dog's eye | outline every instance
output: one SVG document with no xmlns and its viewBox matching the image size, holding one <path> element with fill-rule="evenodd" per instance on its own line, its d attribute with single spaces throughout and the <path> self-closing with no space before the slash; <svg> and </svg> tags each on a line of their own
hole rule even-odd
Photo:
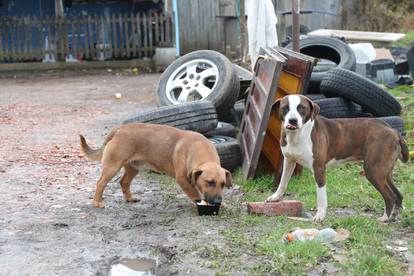
<svg viewBox="0 0 414 276">
<path fill-rule="evenodd" d="M 210 187 L 214 187 L 216 185 L 215 181 L 207 181 L 207 182 Z"/>
<path fill-rule="evenodd" d="M 297 109 L 299 113 L 305 113 L 306 111 L 306 110 L 305 106 L 304 106 L 300 104 L 300 105 L 297 106 Z"/>
<path fill-rule="evenodd" d="M 282 114 L 285 115 L 289 112 L 289 108 L 288 107 L 284 107 L 283 109 L 282 107 Z"/>
</svg>

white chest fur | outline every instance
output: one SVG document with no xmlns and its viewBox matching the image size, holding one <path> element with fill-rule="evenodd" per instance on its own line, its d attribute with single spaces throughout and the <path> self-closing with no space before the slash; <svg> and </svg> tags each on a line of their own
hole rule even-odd
<svg viewBox="0 0 414 276">
<path fill-rule="evenodd" d="M 293 160 L 303 166 L 312 170 L 314 158 L 313 157 L 313 145 L 311 137 L 311 133 L 315 122 L 312 119 L 303 125 L 303 127 L 296 131 L 286 131 L 286 140 L 287 144 L 281 148 L 282 152 L 285 157 Z"/>
</svg>

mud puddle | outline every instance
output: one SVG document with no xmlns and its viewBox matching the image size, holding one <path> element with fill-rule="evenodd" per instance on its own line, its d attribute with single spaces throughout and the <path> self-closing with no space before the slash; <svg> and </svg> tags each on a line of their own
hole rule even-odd
<svg viewBox="0 0 414 276">
<path fill-rule="evenodd" d="M 122 259 L 111 267 L 110 276 L 156 276 L 157 274 L 156 270 L 157 266 L 156 261 L 152 259 L 143 258 L 141 259 L 130 259 L 126 258 Z"/>
</svg>

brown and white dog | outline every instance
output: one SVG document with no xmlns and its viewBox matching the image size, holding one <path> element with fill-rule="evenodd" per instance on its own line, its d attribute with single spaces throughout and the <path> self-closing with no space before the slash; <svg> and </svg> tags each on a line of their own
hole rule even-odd
<svg viewBox="0 0 414 276">
<path fill-rule="evenodd" d="M 283 170 L 280 182 L 276 192 L 267 199 L 268 202 L 282 200 L 285 190 L 297 163 L 312 170 L 317 184 L 317 212 L 313 220 L 319 223 L 325 219 L 327 211 L 327 200 L 325 172 L 327 166 L 350 161 L 364 161 L 363 167 L 367 178 L 381 194 L 385 202 L 385 208 L 384 215 L 378 220 L 385 222 L 391 218 L 396 208 L 401 208 L 403 196 L 395 186 L 392 177 L 394 165 L 398 157 L 404 162 L 408 161 L 408 148 L 400 134 L 381 120 L 370 118 L 328 119 L 322 116 L 317 116 L 319 112 L 319 106 L 303 95 L 289 95 L 276 102 L 272 110 L 277 113 L 282 122 L 281 149 L 284 156 Z"/>
<path fill-rule="evenodd" d="M 101 161 L 102 167 L 101 175 L 98 181 L 93 201 L 95 207 L 101 208 L 105 206 L 102 200 L 103 192 L 108 182 L 124 167 L 124 174 L 120 182 L 124 197 L 127 202 L 136 202 L 130 191 L 130 185 L 133 178 L 138 174 L 139 170 L 149 168 L 155 171 L 163 173 L 175 178 L 177 182 L 190 199 L 194 201 L 204 200 L 211 204 L 220 204 L 222 200 L 222 191 L 224 187 L 230 187 L 232 183 L 231 173 L 221 167 L 218 154 L 213 144 L 204 136 L 196 132 L 180 130 L 171 126 L 139 123 L 122 126 L 112 131 L 107 137 L 102 147 L 94 150 L 88 146 L 84 137 L 80 136 L 81 152 L 90 160 Z"/>
</svg>

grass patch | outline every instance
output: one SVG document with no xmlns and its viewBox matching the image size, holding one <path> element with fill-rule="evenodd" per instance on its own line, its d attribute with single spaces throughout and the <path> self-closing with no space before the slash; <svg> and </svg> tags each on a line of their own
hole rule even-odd
<svg viewBox="0 0 414 276">
<path fill-rule="evenodd" d="M 407 32 L 405 37 L 403 39 L 393 42 L 392 45 L 394 47 L 410 47 L 410 44 L 413 40 L 414 42 L 414 30 L 412 30 Z"/>
</svg>

